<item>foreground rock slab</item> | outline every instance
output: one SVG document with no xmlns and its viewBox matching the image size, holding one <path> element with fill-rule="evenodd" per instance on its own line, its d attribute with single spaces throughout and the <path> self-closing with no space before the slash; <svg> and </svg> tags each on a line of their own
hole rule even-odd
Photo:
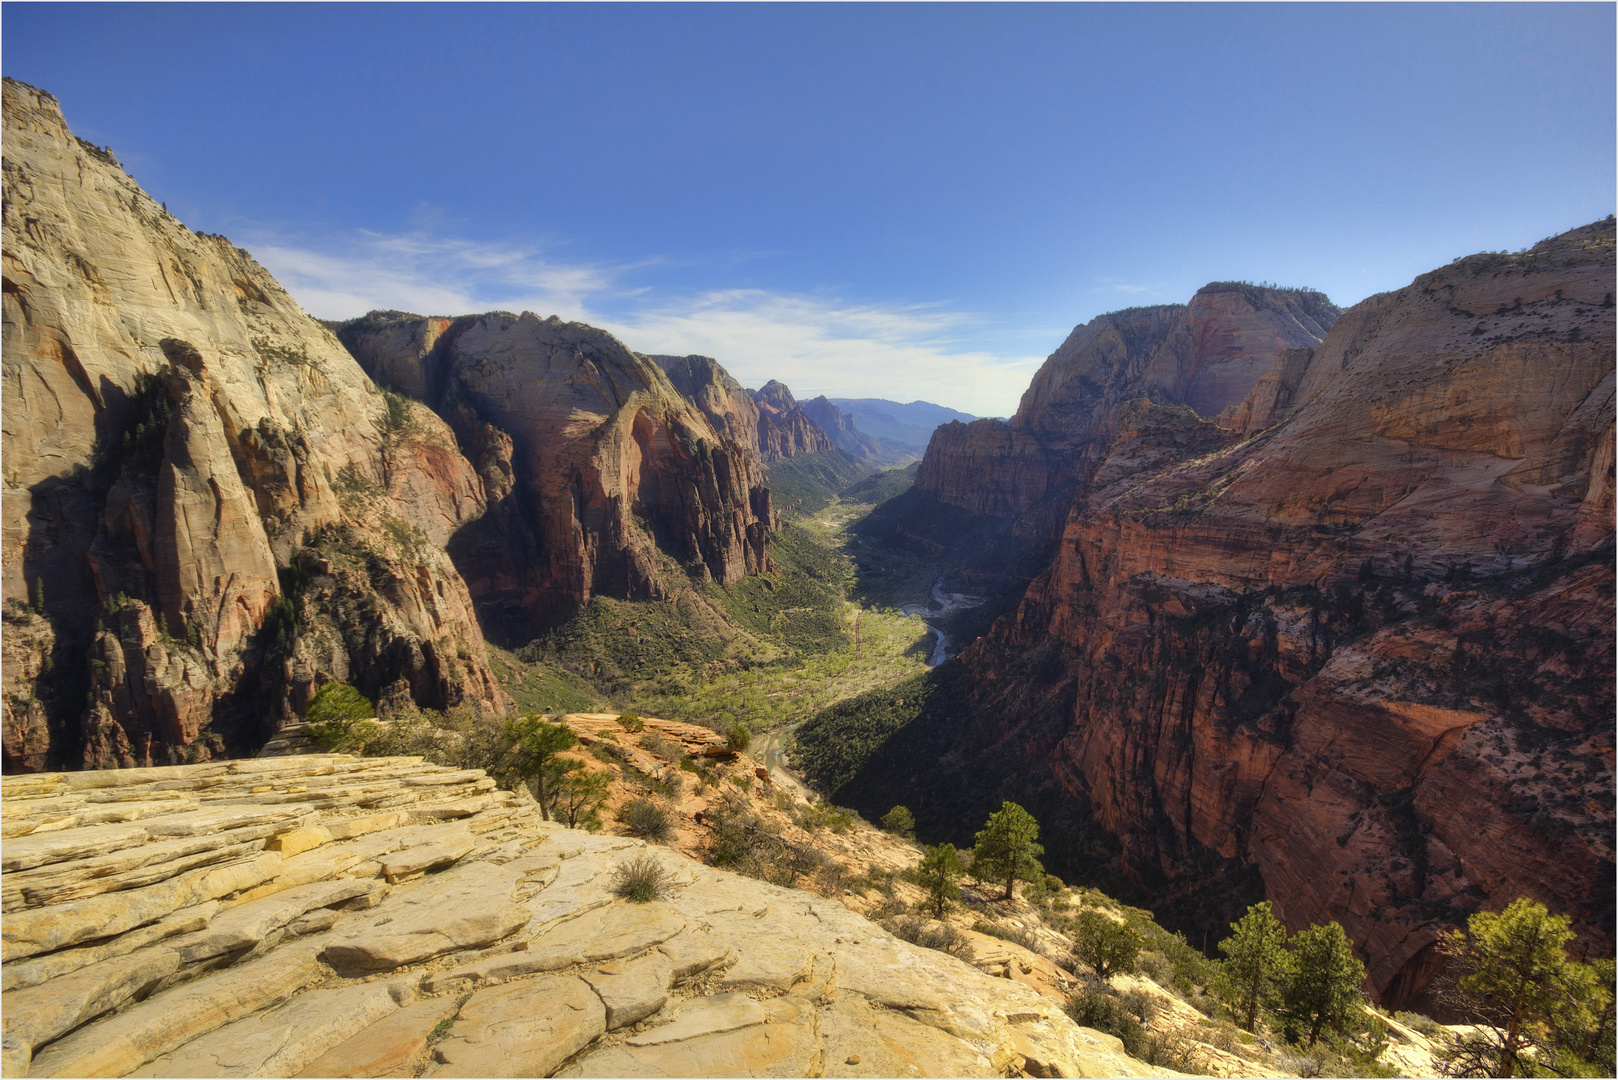
<svg viewBox="0 0 1618 1080">
<path fill-rule="evenodd" d="M 7 890 L 3 995 L 5 1076 L 253 1076 L 1166 1075 L 1124 1055 L 1114 1039 L 1076 1026 L 1036 990 L 896 939 L 838 903 L 723 872 L 632 839 L 573 831 L 542 820 L 531 800 L 488 788 L 481 775 L 436 768 L 413 758 L 365 759 L 312 755 L 277 758 L 271 792 L 261 763 L 220 763 L 109 774 L 52 774 L 4 778 L 3 807 L 7 822 L 72 821 L 10 852 L 15 871 L 41 883 L 96 881 L 96 895 L 68 901 L 56 884 Z M 620 864 L 649 853 L 665 865 L 672 883 L 659 900 L 636 904 L 615 896 L 609 884 Z M 143 808 L 140 819 L 81 824 L 109 787 Z M 391 793 L 385 810 L 330 795 L 367 784 Z"/>
</svg>

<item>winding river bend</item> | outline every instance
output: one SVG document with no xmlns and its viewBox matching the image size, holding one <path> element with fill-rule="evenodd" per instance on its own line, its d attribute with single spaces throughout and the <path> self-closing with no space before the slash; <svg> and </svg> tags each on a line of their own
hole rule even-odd
<svg viewBox="0 0 1618 1080">
<path fill-rule="evenodd" d="M 936 636 L 936 643 L 928 661 L 928 667 L 937 667 L 947 659 L 949 639 L 941 628 L 928 620 L 943 618 L 959 610 L 978 606 L 983 603 L 982 598 L 956 593 L 944 593 L 943 588 L 944 577 L 941 573 L 932 585 L 932 602 L 926 605 L 911 603 L 900 607 L 901 614 L 921 620 Z"/>
</svg>

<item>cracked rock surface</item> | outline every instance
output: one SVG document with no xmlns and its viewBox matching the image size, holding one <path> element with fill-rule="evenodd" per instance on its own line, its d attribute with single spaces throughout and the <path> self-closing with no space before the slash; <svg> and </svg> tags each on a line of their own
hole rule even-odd
<svg viewBox="0 0 1618 1080">
<path fill-rule="evenodd" d="M 1116 1039 L 1075 1025 L 1052 1001 L 1016 981 L 994 978 L 950 956 L 904 943 L 840 904 L 703 866 L 673 850 L 544 823 L 530 800 L 492 788 L 483 775 L 430 766 L 417 759 L 310 755 L 158 768 L 5 777 L 4 1076 L 591 1076 L 830 1075 L 1167 1076 L 1125 1055 Z M 659 899 L 633 904 L 609 888 L 618 865 L 645 854 L 662 862 L 672 882 Z M 97 817 L 109 805 L 131 812 Z"/>
</svg>

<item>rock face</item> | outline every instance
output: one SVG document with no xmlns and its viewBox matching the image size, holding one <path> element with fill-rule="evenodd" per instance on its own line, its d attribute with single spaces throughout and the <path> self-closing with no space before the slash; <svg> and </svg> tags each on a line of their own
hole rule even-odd
<svg viewBox="0 0 1618 1080">
<path fill-rule="evenodd" d="M 935 431 L 918 474 L 911 517 L 926 517 L 926 502 L 1006 523 L 1016 536 L 1042 544 L 1056 538 L 1075 493 L 1080 493 L 1118 432 L 1123 404 L 1142 397 L 1161 403 L 1185 405 L 1210 418 L 1240 404 L 1278 355 L 1288 349 L 1318 345 L 1340 311 L 1320 293 L 1264 288 L 1237 283 L 1214 283 L 1200 290 L 1189 304 L 1136 308 L 1104 315 L 1076 328 L 1037 373 L 1011 421 L 986 420 L 943 425 Z"/>
<path fill-rule="evenodd" d="M 773 523 L 769 494 L 751 446 L 717 430 L 706 414 L 677 390 L 657 364 L 630 351 L 603 330 L 551 318 L 493 313 L 450 320 L 375 311 L 341 328 L 341 340 L 378 382 L 423 400 L 447 421 L 483 476 L 491 495 L 487 514 L 454 537 L 449 550 L 479 606 L 486 630 L 522 642 L 570 615 L 592 595 L 647 599 L 667 594 L 663 565 L 670 560 L 699 577 L 732 584 L 767 565 L 766 540 Z M 715 375 L 708 399 L 717 414 L 745 434 L 746 416 L 718 400 L 729 393 Z"/>
<path fill-rule="evenodd" d="M 163 768 L 5 778 L 4 1076 L 719 1075 L 1163 1075 L 1124 1055 L 1116 1039 L 1077 1026 L 1033 988 L 898 940 L 837 903 L 704 867 L 668 850 L 539 822 L 536 808 L 481 775 L 420 764 L 419 759 L 312 756 Z M 620 866 L 638 858 L 654 860 L 671 879 L 661 899 L 632 904 L 611 889 Z"/>
<path fill-rule="evenodd" d="M 465 587 L 440 549 L 449 535 L 483 512 L 484 487 L 437 418 L 404 402 L 389 403 L 329 333 L 306 315 L 249 256 L 220 237 L 193 234 L 144 193 L 109 153 L 73 138 L 53 97 L 9 79 L 4 86 L 5 149 L 3 586 L 11 618 L 41 598 L 51 635 L 28 634 L 35 676 L 26 696 L 50 713 L 42 749 L 39 712 L 20 705 L 22 688 L 7 687 L 6 766 L 148 764 L 253 747 L 323 679 L 364 670 L 368 692 L 403 677 L 428 705 L 468 700 L 501 708 Z M 375 611 L 376 630 L 322 643 L 304 630 L 341 619 L 302 569 L 309 548 L 346 530 L 365 549 L 370 569 L 360 592 Z"/>
<path fill-rule="evenodd" d="M 746 391 L 714 359 L 695 355 L 685 357 L 653 356 L 647 357 L 662 369 L 679 392 L 698 406 L 719 433 L 755 450 L 765 464 L 789 457 L 831 450 L 831 442 L 820 428 L 803 413 L 785 386 L 773 380 L 757 393 Z"/>
<path fill-rule="evenodd" d="M 1124 888 L 1190 929 L 1220 930 L 1234 909 L 1265 895 L 1290 927 L 1339 920 L 1369 966 L 1369 990 L 1393 1008 L 1415 1001 L 1439 963 L 1431 943 L 1473 911 L 1529 895 L 1570 916 L 1591 956 L 1613 950 L 1613 593 L 1614 227 L 1611 219 L 1546 241 L 1525 254 L 1472 256 L 1356 306 L 1312 349 L 1283 352 L 1234 414 L 1254 436 L 1219 428 L 1186 411 L 1140 402 L 1121 411 L 1118 433 L 1065 524 L 1056 560 L 1010 617 L 962 657 L 976 682 L 976 709 L 945 737 L 920 730 L 894 739 L 867 771 L 910 774 L 916 802 L 947 815 L 968 768 L 987 773 L 994 799 L 1022 796 L 1065 836 L 1057 859 L 1081 876 L 1110 860 Z M 907 764 L 947 741 L 958 757 L 924 778 Z"/>
<path fill-rule="evenodd" d="M 801 407 L 807 416 L 827 434 L 832 444 L 865 465 L 879 468 L 914 459 L 914 453 L 898 452 L 878 439 L 859 430 L 852 416 L 846 414 L 823 395 L 804 403 Z"/>
</svg>

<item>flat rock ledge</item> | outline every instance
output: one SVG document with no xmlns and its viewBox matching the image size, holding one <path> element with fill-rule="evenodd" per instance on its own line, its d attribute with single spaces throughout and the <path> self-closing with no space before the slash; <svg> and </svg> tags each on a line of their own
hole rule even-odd
<svg viewBox="0 0 1618 1080">
<path fill-rule="evenodd" d="M 3 1076 L 1167 1076 L 1125 1055 L 1117 1039 L 1078 1026 L 1031 988 L 899 940 L 836 903 L 706 867 L 668 849 L 545 823 L 530 799 L 500 790 L 480 772 L 435 767 L 416 759 L 313 754 L 175 767 L 11 776 L 3 778 Z M 608 885 L 619 865 L 641 855 L 658 859 L 673 878 L 663 898 L 639 905 L 616 897 Z"/>
</svg>

